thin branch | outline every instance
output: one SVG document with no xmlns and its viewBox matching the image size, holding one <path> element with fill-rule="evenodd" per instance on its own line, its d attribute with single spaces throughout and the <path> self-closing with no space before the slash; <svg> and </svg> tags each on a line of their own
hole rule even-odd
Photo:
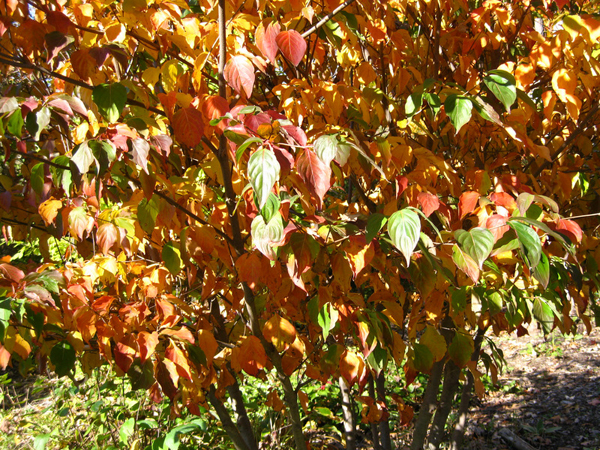
<svg viewBox="0 0 600 450">
<path fill-rule="evenodd" d="M 305 38 L 319 29 L 328 22 L 331 18 L 351 4 L 356 0 L 347 0 L 324 17 L 313 26 L 303 33 L 302 32 L 302 37 Z"/>
</svg>

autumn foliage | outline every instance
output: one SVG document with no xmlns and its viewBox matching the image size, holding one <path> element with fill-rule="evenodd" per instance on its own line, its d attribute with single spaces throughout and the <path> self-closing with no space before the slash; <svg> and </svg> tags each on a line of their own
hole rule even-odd
<svg viewBox="0 0 600 450">
<path fill-rule="evenodd" d="M 293 448 L 307 448 L 303 418 L 308 412 L 305 384 L 333 382 L 362 405 L 362 416 L 344 415 L 346 447 L 352 450 L 358 420 L 378 428 L 381 448 L 389 449 L 389 412 L 396 409 L 401 426 L 415 425 L 413 448 L 421 448 L 430 426 L 428 442 L 435 448 L 441 440 L 452 399 L 462 385 L 465 414 L 471 389 L 483 396 L 482 374 L 498 375 L 499 356 L 485 338 L 503 331 L 525 333 L 523 325 L 536 319 L 545 330 L 573 331 L 577 319 L 590 329 L 598 312 L 599 210 L 600 9 L 594 1 L 340 0 L 194 0 L 186 1 L 10 0 L 0 3 L 0 119 L 3 153 L 0 180 L 0 221 L 5 240 L 36 240 L 45 263 L 13 266 L 8 256 L 0 265 L 0 367 L 47 360 L 58 375 L 73 375 L 76 363 L 86 372 L 106 363 L 157 402 L 168 397 L 175 414 L 201 414 L 199 406 L 215 411 L 236 449 L 258 449 L 240 390 L 241 379 L 275 373 L 278 381 L 269 395 L 269 405 L 286 410 Z M 419 416 L 402 398 L 386 396 L 385 373 L 390 366 L 402 367 L 408 385 L 421 373 L 430 375 Z M 64 251 L 57 260 L 50 255 L 59 240 Z M 227 397 L 237 408 L 234 416 L 227 406 Z"/>
</svg>

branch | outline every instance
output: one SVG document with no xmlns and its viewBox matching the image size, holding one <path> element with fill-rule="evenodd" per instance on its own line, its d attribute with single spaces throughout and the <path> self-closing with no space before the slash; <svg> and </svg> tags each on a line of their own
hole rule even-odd
<svg viewBox="0 0 600 450">
<path fill-rule="evenodd" d="M 356 0 L 347 0 L 324 17 L 313 26 L 301 35 L 304 39 L 305 38 L 314 32 L 318 30 L 334 16 L 341 11 L 354 2 Z"/>
<path fill-rule="evenodd" d="M 591 121 L 600 108 L 600 103 L 596 103 L 591 109 L 588 113 L 578 125 L 576 129 L 571 134 L 567 139 L 551 156 L 552 162 L 546 161 L 539 167 L 533 175 L 535 178 L 539 177 L 543 170 L 544 170 L 556 160 L 566 149 L 570 147 L 573 142 L 579 135 L 585 131 L 585 125 L 590 121 Z M 524 171 L 530 166 L 533 160 L 525 167 Z"/>
<path fill-rule="evenodd" d="M 31 154 L 14 149 L 12 151 L 25 157 L 37 160 L 38 161 L 42 162 L 54 167 L 64 170 L 70 170 L 70 167 L 55 163 L 43 157 L 39 156 L 35 154 Z"/>
</svg>

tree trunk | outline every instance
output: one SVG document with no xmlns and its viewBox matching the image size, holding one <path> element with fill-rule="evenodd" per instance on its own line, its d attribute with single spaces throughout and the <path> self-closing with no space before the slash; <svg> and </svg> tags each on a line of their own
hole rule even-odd
<svg viewBox="0 0 600 450">
<path fill-rule="evenodd" d="M 382 450 L 392 450 L 392 446 L 391 442 L 389 420 L 389 416 L 379 423 L 379 433 L 381 446 Z M 377 398 L 380 402 L 383 402 L 387 410 L 387 405 L 385 393 L 385 377 L 383 369 L 376 378 Z"/>
<path fill-rule="evenodd" d="M 431 429 L 429 433 L 427 449 L 431 450 L 437 450 L 443 438 L 448 416 L 452 408 L 452 403 L 459 385 L 460 368 L 450 359 L 446 364 L 444 372 L 444 380 L 438 408 L 436 410 Z"/>
<path fill-rule="evenodd" d="M 379 430 L 377 424 L 373 423 L 371 425 L 371 430 L 373 445 L 373 450 L 381 450 L 380 442 L 379 437 Z M 375 391 L 374 380 L 372 373 L 369 374 L 368 387 L 369 395 L 372 399 L 376 400 L 376 395 Z"/>
<path fill-rule="evenodd" d="M 232 420 L 227 409 L 223 404 L 220 399 L 217 398 L 215 394 L 215 389 L 212 385 L 208 393 L 208 398 L 210 402 L 215 409 L 224 429 L 236 450 L 253 450 L 247 446 L 246 441 Z"/>
<path fill-rule="evenodd" d="M 339 383 L 341 392 L 344 423 L 344 427 L 346 444 L 346 450 L 356 450 L 356 425 L 352 405 L 352 401 L 350 389 L 346 381 L 343 377 L 339 377 Z"/>
<path fill-rule="evenodd" d="M 444 365 L 443 361 L 438 361 L 433 365 L 424 395 L 423 401 L 417 417 L 413 434 L 413 438 L 410 449 L 413 450 L 422 450 L 427 434 L 432 415 L 437 405 L 437 396 L 442 375 Z"/>
</svg>

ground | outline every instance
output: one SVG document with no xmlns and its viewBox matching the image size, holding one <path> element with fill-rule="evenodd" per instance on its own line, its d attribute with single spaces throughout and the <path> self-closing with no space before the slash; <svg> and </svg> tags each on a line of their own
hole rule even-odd
<svg viewBox="0 0 600 450">
<path fill-rule="evenodd" d="M 499 385 L 472 409 L 467 448 L 471 450 L 498 450 L 510 448 L 497 434 L 505 426 L 536 448 L 551 450 L 600 450 L 600 330 L 595 328 L 590 335 L 583 333 L 564 338 L 556 334 L 546 338 L 536 329 L 531 326 L 529 335 L 517 339 L 513 336 L 505 336 L 499 339 L 499 346 L 503 351 L 508 366 L 499 378 Z"/>
<path fill-rule="evenodd" d="M 530 327 L 530 335 L 519 337 L 505 335 L 495 340 L 504 353 L 506 365 L 497 383 L 483 399 L 474 399 L 464 448 L 468 450 L 514 450 L 499 437 L 499 429 L 508 428 L 535 448 L 547 450 L 600 450 L 600 329 L 595 328 L 590 335 L 582 331 L 575 336 L 563 337 L 557 334 L 545 337 L 534 327 Z M 71 448 L 72 443 L 78 443 L 77 448 L 86 448 L 86 439 L 80 433 L 89 428 L 90 411 L 84 401 L 76 401 L 66 383 L 37 377 L 19 378 L 14 372 L 0 374 L 0 450 L 43 448 L 34 438 L 45 433 L 55 435 L 51 448 Z M 56 447 L 56 433 L 62 433 L 57 427 L 57 419 L 62 423 L 59 427 L 64 434 L 65 426 L 75 434 Z M 410 429 L 393 434 L 400 446 L 408 441 Z M 364 436 L 363 448 L 370 448 L 368 436 Z M 342 448 L 327 444 L 324 448 Z M 327 439 L 331 443 L 337 439 Z"/>
</svg>

